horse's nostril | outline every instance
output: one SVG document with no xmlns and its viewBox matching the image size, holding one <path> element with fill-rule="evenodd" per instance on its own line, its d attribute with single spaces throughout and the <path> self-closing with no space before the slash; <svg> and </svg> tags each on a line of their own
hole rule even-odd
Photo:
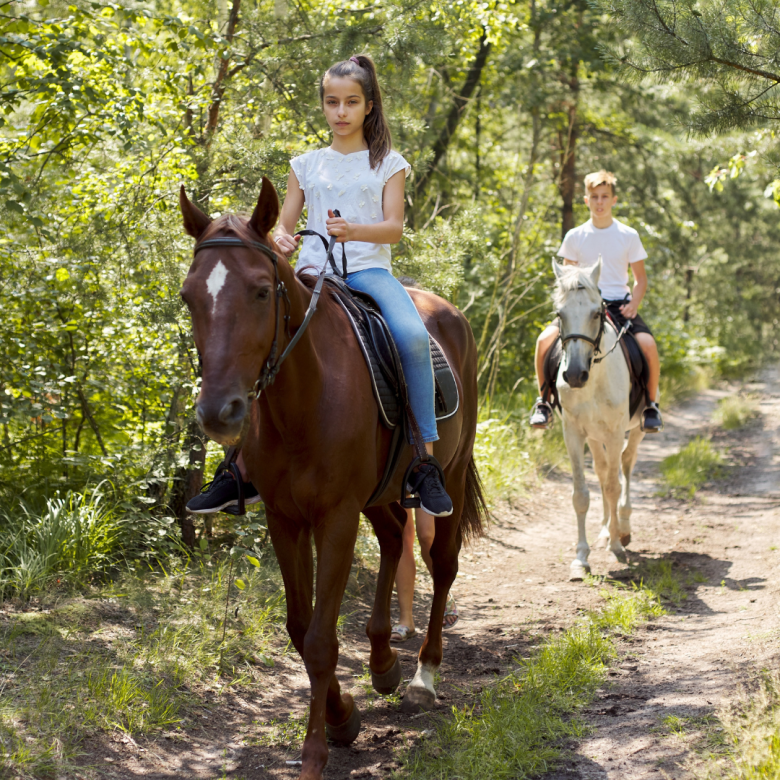
<svg viewBox="0 0 780 780">
<path fill-rule="evenodd" d="M 246 403 L 243 398 L 237 397 L 224 404 L 219 414 L 219 421 L 224 424 L 230 424 L 243 418 L 246 411 Z"/>
<path fill-rule="evenodd" d="M 564 371 L 562 375 L 563 380 L 567 383 L 569 382 L 568 372 L 566 371 Z"/>
<path fill-rule="evenodd" d="M 580 379 L 583 384 L 587 382 L 589 377 L 589 372 L 588 370 L 584 370 L 581 374 L 581 375 Z"/>
</svg>

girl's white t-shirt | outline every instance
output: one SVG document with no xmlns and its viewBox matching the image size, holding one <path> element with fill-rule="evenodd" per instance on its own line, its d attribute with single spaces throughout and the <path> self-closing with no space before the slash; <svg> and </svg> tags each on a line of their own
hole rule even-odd
<svg viewBox="0 0 780 780">
<path fill-rule="evenodd" d="M 648 258 L 648 256 L 636 230 L 613 218 L 612 224 L 607 228 L 596 228 L 590 220 L 567 233 L 557 254 L 565 259 L 577 262 L 582 267 L 590 267 L 597 263 L 599 254 L 602 256 L 602 268 L 598 285 L 604 300 L 623 300 L 630 292 L 628 285 L 628 265 Z"/>
<path fill-rule="evenodd" d="M 355 224 L 376 224 L 383 221 L 383 189 L 388 180 L 401 169 L 408 176 L 412 167 L 398 152 L 390 151 L 375 171 L 369 167 L 369 151 L 365 150 L 345 155 L 326 147 L 304 154 L 291 160 L 291 166 L 304 193 L 307 215 L 307 229 L 316 231 L 328 239 L 326 224 L 329 209 L 338 209 L 343 219 Z M 391 245 L 354 241 L 335 246 L 334 256 L 337 266 L 341 271 L 341 245 L 345 248 L 349 273 L 370 268 L 383 268 L 391 272 Z M 305 236 L 295 270 L 318 274 L 327 260 L 325 249 L 319 236 Z"/>
</svg>

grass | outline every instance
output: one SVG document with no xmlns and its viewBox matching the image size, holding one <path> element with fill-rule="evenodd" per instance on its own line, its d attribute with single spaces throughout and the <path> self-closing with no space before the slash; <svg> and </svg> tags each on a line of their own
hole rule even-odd
<svg viewBox="0 0 780 780">
<path fill-rule="evenodd" d="M 576 714 L 592 700 L 605 679 L 608 665 L 616 656 L 615 636 L 631 632 L 643 619 L 664 613 L 658 601 L 642 587 L 629 590 L 604 590 L 605 606 L 562 634 L 546 639 L 528 659 L 518 659 L 518 665 L 508 676 L 483 692 L 474 706 L 458 709 L 453 707 L 449 718 L 438 720 L 431 736 L 404 757 L 405 766 L 400 776 L 414 780 L 432 780 L 436 778 L 457 778 L 461 780 L 527 778 L 549 771 L 560 760 L 566 740 L 581 737 L 588 727 Z"/>
<path fill-rule="evenodd" d="M 728 752 L 728 761 L 712 769 L 707 778 L 722 780 L 769 780 L 780 777 L 780 675 L 777 671 L 765 672 L 751 683 L 748 689 L 743 689 L 734 704 L 719 714 L 723 727 L 723 746 L 719 752 Z"/>
<path fill-rule="evenodd" d="M 282 633 L 284 605 L 278 569 L 272 556 L 266 561 L 258 551 L 253 557 L 257 565 L 236 560 L 231 569 L 229 556 L 201 552 L 188 561 L 180 562 L 164 571 L 127 572 L 112 584 L 88 590 L 83 596 L 57 596 L 27 611 L 4 613 L 0 619 L 0 771 L 16 777 L 46 778 L 70 765 L 85 737 L 118 730 L 135 735 L 186 726 L 201 694 L 210 691 L 218 696 L 229 687 L 262 683 L 264 671 L 285 645 L 273 640 Z M 16 600 L 17 609 L 25 609 L 24 601 Z M 226 595 L 231 596 L 226 618 Z"/>
<path fill-rule="evenodd" d="M 474 448 L 474 455 L 487 498 L 491 503 L 521 495 L 547 470 L 558 467 L 568 468 L 568 457 L 563 439 L 561 421 L 557 417 L 552 428 L 544 433 L 531 429 L 528 423 L 528 416 L 532 403 L 531 399 L 520 397 L 495 399 L 481 407 Z"/>
<path fill-rule="evenodd" d="M 697 437 L 691 441 L 676 454 L 666 457 L 661 463 L 660 467 L 663 481 L 667 492 L 674 496 L 692 499 L 697 491 L 702 485 L 716 477 L 722 472 L 724 465 L 724 459 L 722 454 L 714 449 L 710 441 L 702 437 Z"/>
<path fill-rule="evenodd" d="M 732 430 L 740 428 L 753 419 L 759 414 L 758 406 L 753 399 L 737 394 L 725 398 L 720 401 L 715 413 L 715 419 L 725 430 Z"/>
</svg>

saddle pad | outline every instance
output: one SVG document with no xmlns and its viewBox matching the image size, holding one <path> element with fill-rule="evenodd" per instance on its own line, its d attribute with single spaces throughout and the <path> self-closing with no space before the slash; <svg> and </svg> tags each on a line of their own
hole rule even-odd
<svg viewBox="0 0 780 780">
<path fill-rule="evenodd" d="M 621 347 L 628 366 L 631 379 L 631 388 L 629 409 L 631 418 L 642 407 L 647 406 L 647 384 L 649 380 L 649 365 L 633 333 L 629 329 L 621 341 Z"/>
<path fill-rule="evenodd" d="M 646 398 L 646 389 L 649 378 L 649 367 L 636 339 L 629 329 L 624 335 L 620 343 L 629 371 L 631 382 L 631 388 L 629 400 L 629 407 L 630 419 L 634 416 L 643 402 Z M 548 400 L 554 408 L 561 409 L 556 384 L 562 358 L 561 341 L 559 337 L 547 353 L 544 364 L 544 380 L 549 390 Z M 619 332 L 610 318 L 610 324 Z"/>
<path fill-rule="evenodd" d="M 391 336 L 383 319 L 370 309 L 362 305 L 358 306 L 359 311 L 354 311 L 339 294 L 335 296 L 347 316 L 369 369 L 372 382 L 372 389 L 380 411 L 380 417 L 384 425 L 392 430 L 400 423 L 401 407 L 398 388 L 399 374 L 394 357 L 396 350 L 390 346 Z M 453 415 L 459 407 L 459 394 L 452 370 L 438 342 L 429 334 L 431 353 L 435 382 L 435 410 L 437 422 Z"/>
</svg>

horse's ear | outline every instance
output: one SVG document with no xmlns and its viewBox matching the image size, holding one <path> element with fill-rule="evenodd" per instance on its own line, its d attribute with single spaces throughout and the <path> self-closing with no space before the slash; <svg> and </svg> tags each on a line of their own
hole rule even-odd
<svg viewBox="0 0 780 780">
<path fill-rule="evenodd" d="M 180 206 L 183 217 L 184 228 L 188 234 L 197 239 L 202 235 L 211 222 L 211 219 L 196 207 L 187 197 L 184 185 L 180 187 Z"/>
<path fill-rule="evenodd" d="M 561 279 L 564 273 L 564 269 L 563 265 L 558 262 L 554 257 L 552 263 L 553 270 L 557 279 Z"/>
<path fill-rule="evenodd" d="M 261 236 L 266 236 L 276 224 L 279 214 L 280 209 L 278 196 L 272 183 L 267 177 L 263 176 L 261 190 L 256 207 L 248 224 Z"/>
<path fill-rule="evenodd" d="M 597 262 L 592 268 L 590 272 L 590 276 L 592 281 L 595 286 L 597 286 L 599 281 L 602 268 L 603 262 L 601 254 L 599 254 Z"/>
</svg>

